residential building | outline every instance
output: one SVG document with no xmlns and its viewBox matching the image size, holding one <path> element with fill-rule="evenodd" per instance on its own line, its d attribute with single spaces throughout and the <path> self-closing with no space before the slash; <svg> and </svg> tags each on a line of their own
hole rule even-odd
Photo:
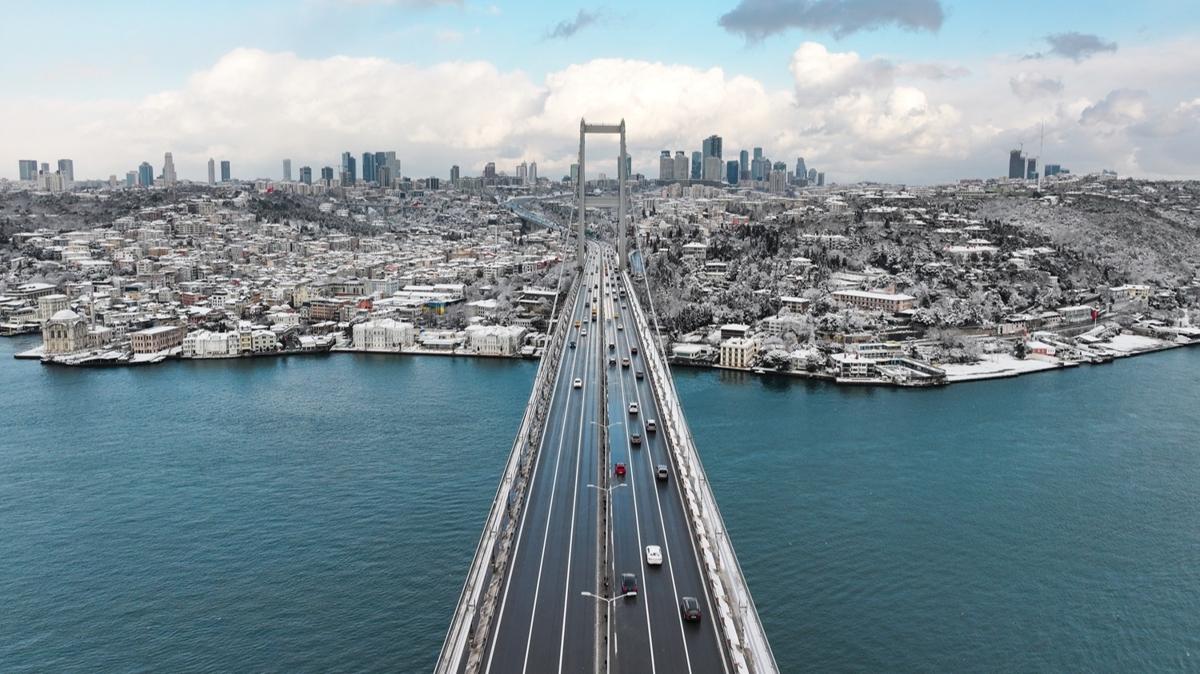
<svg viewBox="0 0 1200 674">
<path fill-rule="evenodd" d="M 187 329 L 183 326 L 162 325 L 134 332 L 129 334 L 132 348 L 135 354 L 146 354 L 162 352 L 181 345 Z"/>
<path fill-rule="evenodd" d="M 450 181 L 453 186 L 458 186 L 460 179 L 460 167 L 457 165 L 452 165 L 450 172 Z"/>
<path fill-rule="evenodd" d="M 720 351 L 719 362 L 720 366 L 728 368 L 747 369 L 751 367 L 757 352 L 757 346 L 754 340 L 743 337 L 736 337 L 723 341 L 720 345 Z"/>
<path fill-rule="evenodd" d="M 660 155 L 659 174 L 659 180 L 664 182 L 674 180 L 674 162 L 672 158 L 670 150 L 662 150 Z"/>
<path fill-rule="evenodd" d="M 912 309 L 915 305 L 916 298 L 912 296 L 903 294 L 853 290 L 833 291 L 832 296 L 835 301 L 868 310 L 898 313 Z"/>
<path fill-rule="evenodd" d="M 221 182 L 226 183 L 232 181 L 231 168 L 231 164 L 229 160 L 222 160 L 220 163 L 220 174 Z"/>
<path fill-rule="evenodd" d="M 210 185 L 215 185 L 216 181 L 216 173 L 215 168 L 216 166 L 214 158 L 209 158 L 207 167 L 208 183 Z"/>
</svg>

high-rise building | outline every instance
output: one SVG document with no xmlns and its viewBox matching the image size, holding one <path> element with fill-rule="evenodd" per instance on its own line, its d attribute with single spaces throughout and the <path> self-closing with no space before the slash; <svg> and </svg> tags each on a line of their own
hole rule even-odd
<svg viewBox="0 0 1200 674">
<path fill-rule="evenodd" d="M 292 163 L 291 159 L 284 159 L 282 163 L 283 173 L 283 180 L 288 182 L 292 181 Z"/>
<path fill-rule="evenodd" d="M 1046 164 L 1044 167 L 1044 175 L 1047 177 L 1063 174 L 1068 174 L 1069 170 L 1062 167 L 1058 164 Z"/>
<path fill-rule="evenodd" d="M 690 179 L 695 180 L 701 179 L 703 172 L 703 154 L 699 151 L 693 151 L 691 157 Z"/>
<path fill-rule="evenodd" d="M 229 160 L 222 160 L 220 163 L 220 174 L 221 182 L 226 183 L 232 181 L 231 164 Z"/>
<path fill-rule="evenodd" d="M 343 186 L 353 186 L 357 181 L 357 173 L 355 157 L 349 151 L 342 153 L 341 170 L 341 182 Z"/>
<path fill-rule="evenodd" d="M 128 188 L 132 188 L 137 186 L 138 178 L 138 171 L 128 171 L 126 175 L 125 182 L 125 186 Z"/>
<path fill-rule="evenodd" d="M 322 184 L 329 186 L 333 186 L 334 176 L 334 168 L 327 166 L 321 169 L 320 173 Z"/>
<path fill-rule="evenodd" d="M 216 168 L 215 160 L 211 157 L 208 161 L 207 169 L 208 177 L 208 185 L 214 185 L 216 181 Z"/>
<path fill-rule="evenodd" d="M 689 162 L 684 150 L 677 150 L 674 160 L 674 167 L 673 171 L 675 180 L 688 180 L 691 174 L 689 167 Z"/>
<path fill-rule="evenodd" d="M 825 183 L 825 172 L 818 172 L 817 175 L 816 185 L 819 187 L 823 187 Z"/>
<path fill-rule="evenodd" d="M 751 160 L 751 178 L 756 181 L 762 181 L 767 180 L 772 167 L 771 163 L 769 159 L 761 155 L 761 148 L 755 148 L 755 152 L 756 156 Z"/>
<path fill-rule="evenodd" d="M 457 165 L 452 165 L 450 172 L 450 181 L 452 185 L 457 186 L 460 181 L 460 167 Z"/>
<path fill-rule="evenodd" d="M 528 168 L 528 162 L 523 162 L 515 167 L 515 175 L 518 181 L 523 183 L 527 180 Z"/>
<path fill-rule="evenodd" d="M 725 178 L 727 183 L 734 185 L 738 184 L 741 171 L 741 162 L 738 160 L 731 160 L 726 162 L 726 174 Z"/>
<path fill-rule="evenodd" d="M 154 170 L 151 164 L 147 162 L 143 162 L 139 165 L 138 172 L 138 185 L 141 187 L 149 187 L 153 185 L 154 179 Z"/>
<path fill-rule="evenodd" d="M 1019 149 L 1014 149 L 1010 151 L 1008 179 L 1020 179 L 1025 175 L 1024 159 L 1023 152 Z"/>
<path fill-rule="evenodd" d="M 1037 158 L 1027 158 L 1026 179 L 1031 180 L 1035 180 L 1038 178 L 1037 163 Z"/>
<path fill-rule="evenodd" d="M 392 167 L 385 162 L 383 165 L 375 165 L 375 175 L 376 181 L 380 186 L 387 187 L 391 187 L 394 182 L 394 177 L 392 171 Z"/>
<path fill-rule="evenodd" d="M 40 165 L 40 173 L 48 174 L 50 172 L 49 163 L 43 161 Z"/>
<path fill-rule="evenodd" d="M 818 171 L 814 168 L 810 168 L 807 176 L 809 185 L 816 185 L 818 181 Z"/>
<path fill-rule="evenodd" d="M 761 147 L 754 147 L 753 150 L 753 159 L 761 159 L 764 157 L 763 148 Z"/>
<path fill-rule="evenodd" d="M 497 178 L 495 163 L 493 162 L 487 162 L 484 169 L 484 180 L 486 184 L 494 184 Z"/>
<path fill-rule="evenodd" d="M 774 193 L 783 193 L 787 187 L 787 174 L 786 170 L 771 170 L 768 175 L 768 189 Z"/>
<path fill-rule="evenodd" d="M 58 166 L 58 170 L 62 177 L 66 189 L 70 189 L 74 181 L 73 160 L 69 159 L 61 159 L 57 161 Z"/>
<path fill-rule="evenodd" d="M 578 163 L 572 163 L 570 167 L 570 181 L 572 185 L 578 185 L 579 181 L 579 173 L 580 171 Z"/>
<path fill-rule="evenodd" d="M 310 166 L 302 166 L 299 170 L 299 180 L 301 183 L 311 185 L 312 183 L 312 170 Z"/>
<path fill-rule="evenodd" d="M 36 160 L 19 160 L 19 180 L 30 182 L 37 181 L 38 165 Z"/>
<path fill-rule="evenodd" d="M 172 153 L 168 152 L 164 154 L 164 166 L 162 175 L 164 186 L 171 187 L 175 185 L 177 181 L 176 170 L 173 161 Z"/>
<path fill-rule="evenodd" d="M 806 182 L 807 176 L 807 168 L 803 157 L 798 157 L 796 163 L 795 176 L 799 179 Z"/>
<path fill-rule="evenodd" d="M 741 150 L 739 154 L 739 175 L 749 171 L 749 153 L 745 150 Z"/>
<path fill-rule="evenodd" d="M 703 157 L 713 157 L 722 158 L 722 138 L 714 134 L 705 139 L 702 143 Z"/>
<path fill-rule="evenodd" d="M 662 150 L 660 155 L 659 176 L 659 181 L 670 181 L 674 179 L 674 162 L 671 156 L 671 150 Z"/>
<path fill-rule="evenodd" d="M 716 156 L 706 156 L 703 160 L 702 179 L 706 181 L 719 182 L 722 180 L 722 170 L 724 167 L 721 158 Z"/>
<path fill-rule="evenodd" d="M 377 182 L 375 153 L 365 151 L 362 155 L 362 177 L 364 182 L 369 183 L 373 183 Z"/>
<path fill-rule="evenodd" d="M 532 184 L 536 184 L 538 180 L 538 171 L 536 162 L 530 162 L 528 176 L 528 181 Z"/>
</svg>

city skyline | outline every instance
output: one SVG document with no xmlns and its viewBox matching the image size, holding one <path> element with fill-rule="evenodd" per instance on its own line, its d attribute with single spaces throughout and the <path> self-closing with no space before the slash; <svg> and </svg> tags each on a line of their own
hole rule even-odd
<svg viewBox="0 0 1200 674">
<path fill-rule="evenodd" d="M 1067 165 L 1081 172 L 1109 169 L 1143 177 L 1195 177 L 1192 158 L 1200 146 L 1200 98 L 1190 84 L 1200 76 L 1200 48 L 1185 3 L 1162 2 L 1147 10 L 1111 3 L 1037 8 L 1038 26 L 1020 22 L 1021 7 L 991 8 L 924 0 L 900 8 L 867 0 L 771 5 L 760 0 L 734 0 L 690 13 L 618 3 L 597 9 L 564 7 L 548 17 L 521 6 L 494 4 L 313 0 L 287 14 L 284 29 L 254 35 L 241 28 L 211 42 L 183 41 L 158 64 L 134 64 L 119 52 L 127 42 L 85 31 L 138 16 L 140 39 L 156 45 L 153 26 L 194 19 L 201 36 L 213 34 L 233 19 L 232 4 L 218 3 L 204 9 L 97 8 L 67 1 L 69 11 L 50 20 L 39 7 L 15 7 L 10 25 L 31 27 L 14 35 L 12 67 L 0 76 L 7 124 L 1 134 L 0 177 L 17 179 L 19 158 L 72 157 L 77 180 L 105 179 L 172 152 L 180 179 L 205 181 L 208 157 L 229 156 L 243 178 L 276 177 L 283 157 L 312 167 L 330 164 L 348 147 L 395 147 L 410 176 L 446 176 L 451 165 L 478 176 L 489 161 L 504 169 L 536 161 L 545 177 L 567 176 L 572 159 L 571 119 L 627 120 L 634 172 L 654 176 L 661 147 L 699 149 L 702 139 L 716 132 L 730 149 L 760 146 L 791 164 L 798 156 L 819 164 L 841 181 L 871 180 L 917 184 L 1006 175 L 1003 155 L 1018 146 L 1035 155 L 1041 125 L 1047 129 L 1040 162 Z M 78 37 L 96 58 L 32 59 L 52 33 Z M 406 47 L 350 38 L 385 30 L 406 36 Z M 681 57 L 678 47 L 691 29 L 706 48 Z M 262 3 L 246 21 L 259 26 L 274 4 Z M 515 49 L 519 37 L 537 39 L 533 50 Z M 678 39 L 646 40 L 657 29 Z M 319 25 L 333 38 L 313 43 Z"/>
</svg>

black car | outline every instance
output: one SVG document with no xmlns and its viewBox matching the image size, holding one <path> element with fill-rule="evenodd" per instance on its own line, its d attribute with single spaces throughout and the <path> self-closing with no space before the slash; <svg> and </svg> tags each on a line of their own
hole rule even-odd
<svg viewBox="0 0 1200 674">
<path fill-rule="evenodd" d="M 694 597 L 683 597 L 680 603 L 681 614 L 684 620 L 691 622 L 700 622 L 702 615 L 698 600 Z"/>
<path fill-rule="evenodd" d="M 641 370 L 637 370 L 636 373 L 636 378 L 640 380 L 644 378 L 644 372 Z"/>
<path fill-rule="evenodd" d="M 637 595 L 638 591 L 636 576 L 631 573 L 623 573 L 620 588 L 620 594 L 635 596 Z"/>
<path fill-rule="evenodd" d="M 572 348 L 572 349 L 576 348 L 576 343 L 573 339 L 571 342 L 570 340 L 570 348 Z"/>
</svg>

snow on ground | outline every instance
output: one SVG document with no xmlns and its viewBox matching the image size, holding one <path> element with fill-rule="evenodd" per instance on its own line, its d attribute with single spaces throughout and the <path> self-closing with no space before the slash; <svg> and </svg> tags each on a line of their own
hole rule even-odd
<svg viewBox="0 0 1200 674">
<path fill-rule="evenodd" d="M 948 382 L 957 382 L 1006 377 L 1061 367 L 1062 363 L 1033 359 L 1018 359 L 1009 354 L 988 354 L 982 361 L 970 364 L 942 364 L 937 366 L 946 371 L 946 378 Z"/>
<path fill-rule="evenodd" d="M 1162 348 L 1171 344 L 1169 342 L 1150 337 L 1132 334 L 1119 334 L 1106 343 L 1101 343 L 1102 346 L 1118 354 L 1128 355 L 1140 352 Z"/>
</svg>

